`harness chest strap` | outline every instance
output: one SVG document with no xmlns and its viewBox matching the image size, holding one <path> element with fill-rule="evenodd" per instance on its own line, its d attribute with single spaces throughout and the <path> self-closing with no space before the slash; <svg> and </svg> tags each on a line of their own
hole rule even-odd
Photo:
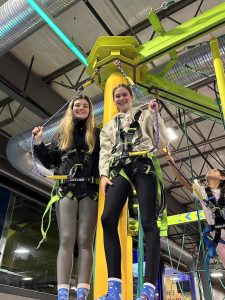
<svg viewBox="0 0 225 300">
<path fill-rule="evenodd" d="M 138 121 L 141 115 L 142 111 L 140 108 L 135 114 L 133 119 L 135 120 L 130 124 L 130 126 L 127 133 L 124 131 L 122 126 L 120 116 L 119 118 L 118 114 L 115 120 L 117 129 L 116 134 L 116 138 L 114 146 L 112 148 L 111 154 L 112 152 L 112 154 L 117 152 L 118 148 L 121 143 L 120 139 L 121 140 L 122 140 L 123 147 L 127 148 L 128 146 L 132 144 L 132 141 L 136 131 L 137 131 L 137 136 L 134 142 L 134 145 L 136 145 L 140 144 L 140 140 L 142 136 L 142 131 L 140 125 Z"/>
</svg>

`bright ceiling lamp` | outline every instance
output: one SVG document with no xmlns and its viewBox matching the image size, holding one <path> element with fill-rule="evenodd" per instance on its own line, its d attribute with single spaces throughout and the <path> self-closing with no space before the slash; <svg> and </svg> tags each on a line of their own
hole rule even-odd
<svg viewBox="0 0 225 300">
<path fill-rule="evenodd" d="M 213 272 L 210 274 L 212 278 L 213 276 L 214 278 L 219 277 L 223 277 L 223 274 L 220 272 Z"/>
<path fill-rule="evenodd" d="M 172 141 L 178 138 L 177 134 L 176 134 L 172 128 L 167 128 L 168 136 L 169 134 L 170 141 Z"/>
<path fill-rule="evenodd" d="M 171 280 L 176 281 L 176 282 L 181 280 L 182 279 L 177 276 L 173 276 L 172 278 L 171 276 Z"/>
<path fill-rule="evenodd" d="M 55 23 L 51 17 L 44 11 L 44 9 L 38 1 L 32 0 L 27 0 L 27 1 L 30 5 L 40 16 L 47 24 L 60 39 L 77 57 L 85 66 L 88 66 L 88 63 L 86 58 L 80 50 L 74 44 L 63 32 Z"/>
<path fill-rule="evenodd" d="M 29 281 L 33 279 L 32 277 L 25 277 L 23 278 L 22 279 L 22 280 L 27 281 Z"/>
<path fill-rule="evenodd" d="M 14 249 L 14 253 L 23 254 L 28 253 L 31 251 L 25 248 L 17 248 L 15 251 Z"/>
</svg>

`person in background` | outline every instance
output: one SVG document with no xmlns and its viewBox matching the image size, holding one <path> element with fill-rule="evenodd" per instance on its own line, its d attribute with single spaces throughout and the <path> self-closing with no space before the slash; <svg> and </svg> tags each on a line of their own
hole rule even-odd
<svg viewBox="0 0 225 300">
<path fill-rule="evenodd" d="M 206 179 L 206 185 L 202 185 L 198 183 L 192 183 L 188 181 L 175 165 L 174 160 L 172 156 L 167 156 L 167 159 L 172 169 L 174 174 L 178 181 L 194 195 L 199 201 L 205 214 L 206 220 L 209 226 L 206 227 L 205 232 L 210 234 L 211 238 L 207 240 L 210 247 L 214 247 L 217 253 L 220 258 L 224 268 L 225 268 L 225 172 L 221 170 L 217 169 L 213 169 L 207 172 L 205 179 Z"/>
</svg>

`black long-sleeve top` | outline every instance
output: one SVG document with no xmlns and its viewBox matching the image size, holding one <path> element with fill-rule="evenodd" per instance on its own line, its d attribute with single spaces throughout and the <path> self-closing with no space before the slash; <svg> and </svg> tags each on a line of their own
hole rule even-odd
<svg viewBox="0 0 225 300">
<path fill-rule="evenodd" d="M 99 176 L 99 171 L 98 166 L 99 162 L 100 140 L 99 142 L 100 129 L 96 127 L 95 130 L 95 141 L 96 139 L 94 150 L 91 154 L 87 154 L 88 147 L 85 141 L 86 121 L 76 121 L 74 126 L 73 137 L 73 147 L 67 151 L 59 151 L 57 144 L 57 140 L 53 139 L 49 149 L 45 146 L 43 142 L 39 145 L 35 145 L 34 149 L 35 153 L 41 162 L 46 168 L 50 169 L 55 168 L 54 175 L 68 175 L 73 165 L 77 163 L 83 163 L 83 169 L 79 168 L 76 174 L 77 177 L 90 177 L 90 176 L 98 178 Z M 71 152 L 72 149 L 76 149 L 76 152 Z"/>
</svg>

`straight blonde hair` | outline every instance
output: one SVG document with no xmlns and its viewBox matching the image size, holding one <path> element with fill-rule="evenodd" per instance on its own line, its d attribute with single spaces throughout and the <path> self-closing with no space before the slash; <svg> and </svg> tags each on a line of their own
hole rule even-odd
<svg viewBox="0 0 225 300">
<path fill-rule="evenodd" d="M 80 96 L 75 96 L 73 100 L 72 98 L 63 118 L 61 120 L 59 126 L 58 132 L 56 136 L 58 143 L 59 150 L 64 151 L 68 150 L 68 149 L 72 148 L 73 144 L 73 137 L 74 123 L 75 119 L 73 113 L 73 106 L 76 100 L 84 99 L 88 102 L 89 106 L 89 114 L 87 119 L 86 120 L 86 124 L 85 141 L 88 147 L 88 153 L 90 154 L 93 152 L 95 144 L 95 127 L 93 111 L 93 106 L 91 101 L 88 96 L 84 95 L 78 95 Z"/>
</svg>

